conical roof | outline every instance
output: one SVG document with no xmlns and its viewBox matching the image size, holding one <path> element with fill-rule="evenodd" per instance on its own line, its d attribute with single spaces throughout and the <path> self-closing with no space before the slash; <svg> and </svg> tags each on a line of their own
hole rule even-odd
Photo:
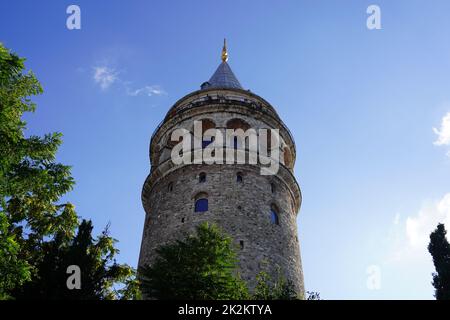
<svg viewBox="0 0 450 320">
<path fill-rule="evenodd" d="M 207 82 L 202 85 L 202 89 L 217 88 L 228 88 L 243 89 L 240 83 L 234 74 L 227 62 L 223 61 L 219 66 L 208 82 Z"/>
</svg>

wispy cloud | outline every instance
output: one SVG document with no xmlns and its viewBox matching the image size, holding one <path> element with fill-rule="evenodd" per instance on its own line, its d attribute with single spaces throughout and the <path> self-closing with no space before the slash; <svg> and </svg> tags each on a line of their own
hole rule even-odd
<svg viewBox="0 0 450 320">
<path fill-rule="evenodd" d="M 100 86 L 102 90 L 106 90 L 107 89 L 113 84 L 119 80 L 118 73 L 114 68 L 112 68 L 105 66 L 98 66 L 93 68 L 94 69 L 93 78 L 95 82 L 96 83 Z"/>
<path fill-rule="evenodd" d="M 127 94 L 130 96 L 136 96 L 143 95 L 150 96 L 163 95 L 167 95 L 167 93 L 158 85 L 152 85 L 150 86 L 148 85 L 141 88 L 135 89 L 133 89 L 127 88 Z"/>
<path fill-rule="evenodd" d="M 427 248 L 429 241 L 429 237 L 432 231 L 436 228 L 439 223 L 444 223 L 448 229 L 450 226 L 450 193 L 446 193 L 441 199 L 431 201 L 429 200 L 423 203 L 422 207 L 416 212 L 411 214 L 404 219 L 401 219 L 399 213 L 395 216 L 389 236 L 390 248 L 387 259 L 388 262 L 401 262 L 412 261 L 423 262 L 430 261 L 431 257 L 428 252 Z"/>
<path fill-rule="evenodd" d="M 388 256 L 386 262 L 404 263 L 408 261 L 414 261 L 418 263 L 430 263 L 431 256 L 428 252 L 427 247 L 430 239 L 430 235 L 439 223 L 444 223 L 447 228 L 450 229 L 450 192 L 445 194 L 440 199 L 426 200 L 417 211 L 404 214 L 405 219 L 402 219 L 400 213 L 396 213 L 392 223 L 388 238 L 389 244 Z M 433 144 L 437 146 L 450 146 L 450 111 L 442 119 L 440 128 L 432 128 L 437 137 Z M 450 151 L 446 154 L 450 156 Z M 450 231 L 448 237 L 450 241 Z"/>
<path fill-rule="evenodd" d="M 142 96 L 149 96 L 147 97 L 156 96 L 167 95 L 167 92 L 159 85 L 146 85 L 141 87 L 135 88 L 132 87 L 132 82 L 128 80 L 123 79 L 118 75 L 122 74 L 116 68 L 110 67 L 106 65 L 93 66 L 93 73 L 92 77 L 94 81 L 102 90 L 107 90 L 115 83 L 120 90 L 124 90 L 126 95 L 133 97 Z"/>
<path fill-rule="evenodd" d="M 426 246 L 429 241 L 429 235 L 436 227 L 438 223 L 444 223 L 448 228 L 450 225 L 450 193 L 447 193 L 442 199 L 424 205 L 417 215 L 408 217 L 406 220 L 406 234 L 410 245 L 422 247 Z"/>
<path fill-rule="evenodd" d="M 450 146 L 450 112 L 448 112 L 442 119 L 440 129 L 434 128 L 433 129 L 434 133 L 438 136 L 436 142 L 435 140 L 434 145 L 439 146 Z M 448 152 L 447 155 L 450 156 L 450 152 Z"/>
</svg>

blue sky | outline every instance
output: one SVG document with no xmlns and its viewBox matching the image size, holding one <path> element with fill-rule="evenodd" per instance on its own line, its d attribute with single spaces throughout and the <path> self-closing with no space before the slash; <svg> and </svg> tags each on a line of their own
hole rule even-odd
<svg viewBox="0 0 450 320">
<path fill-rule="evenodd" d="M 27 67 L 35 71 L 46 92 L 36 99 L 38 112 L 27 116 L 29 135 L 57 131 L 64 133 L 64 142 L 57 159 L 72 166 L 77 186 L 66 198 L 75 204 L 80 215 L 93 220 L 98 233 L 110 221 L 112 235 L 119 240 L 120 260 L 136 267 L 144 219 L 140 198 L 141 187 L 149 170 L 148 148 L 151 134 L 173 103 L 208 80 L 219 63 L 223 38 L 228 37 L 230 65 L 242 84 L 272 103 L 294 135 L 297 146 L 296 176 L 302 188 L 303 202 L 298 221 L 306 289 L 318 292 L 327 299 L 431 299 L 434 291 L 430 284 L 433 265 L 426 249 L 428 233 L 441 221 L 450 223 L 450 124 L 450 54 L 450 2 L 443 0 L 426 1 L 422 0 L 372 1 L 359 0 L 281 1 L 64 1 L 30 1 L 0 1 L 0 41 L 27 59 Z M 82 30 L 66 29 L 66 9 L 72 3 L 81 7 Z M 366 8 L 375 3 L 381 8 L 382 30 L 368 30 Z M 367 285 L 371 273 L 379 274 L 379 285 L 375 291 Z"/>
</svg>

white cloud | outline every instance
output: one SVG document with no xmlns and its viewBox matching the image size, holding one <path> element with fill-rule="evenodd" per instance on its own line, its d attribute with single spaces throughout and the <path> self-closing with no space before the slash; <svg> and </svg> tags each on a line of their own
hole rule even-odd
<svg viewBox="0 0 450 320">
<path fill-rule="evenodd" d="M 122 90 L 124 90 L 127 95 L 134 97 L 142 95 L 149 96 L 147 97 L 162 95 L 167 95 L 167 92 L 159 85 L 146 85 L 140 88 L 135 89 L 130 87 L 132 81 L 125 80 L 119 77 L 119 72 L 114 68 L 104 65 L 93 67 L 93 79 L 95 83 L 99 85 L 102 90 L 106 90 L 114 84 L 117 83 Z"/>
<path fill-rule="evenodd" d="M 150 86 L 148 85 L 141 88 L 133 90 L 127 88 L 127 94 L 130 96 L 134 96 L 145 95 L 149 96 L 162 95 L 166 95 L 167 93 L 158 85 L 152 85 Z"/>
<path fill-rule="evenodd" d="M 388 238 L 389 246 L 388 254 L 386 258 L 385 262 L 391 262 L 407 264 L 408 263 L 431 263 L 431 257 L 427 249 L 430 235 L 436 228 L 439 223 L 444 223 L 449 232 L 447 236 L 450 237 L 450 193 L 446 193 L 441 199 L 437 200 L 424 202 L 420 210 L 406 217 L 406 219 L 401 219 L 399 212 L 395 215 Z"/>
<path fill-rule="evenodd" d="M 104 90 L 108 89 L 113 83 L 119 80 L 118 76 L 118 72 L 115 69 L 104 66 L 100 66 L 102 67 L 94 67 L 94 73 L 93 78 L 96 83 Z"/>
<path fill-rule="evenodd" d="M 434 143 L 434 145 L 439 146 L 450 146 L 450 112 L 448 112 L 442 119 L 441 125 L 441 129 L 433 128 L 434 134 L 438 135 L 437 139 Z M 446 155 L 450 157 L 450 151 L 448 151 Z"/>
<path fill-rule="evenodd" d="M 450 226 L 450 193 L 448 193 L 440 200 L 424 205 L 417 215 L 407 218 L 406 223 L 406 233 L 409 244 L 413 247 L 423 247 L 427 245 L 429 241 L 429 236 L 439 223 L 444 223 L 448 229 Z"/>
</svg>

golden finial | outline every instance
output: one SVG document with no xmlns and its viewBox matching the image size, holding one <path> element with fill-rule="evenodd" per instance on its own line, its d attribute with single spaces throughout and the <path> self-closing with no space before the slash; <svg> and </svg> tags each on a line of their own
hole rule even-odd
<svg viewBox="0 0 450 320">
<path fill-rule="evenodd" d="M 224 39 L 224 45 L 222 51 L 222 61 L 224 62 L 228 61 L 228 56 L 226 43 L 226 39 Z"/>
</svg>

